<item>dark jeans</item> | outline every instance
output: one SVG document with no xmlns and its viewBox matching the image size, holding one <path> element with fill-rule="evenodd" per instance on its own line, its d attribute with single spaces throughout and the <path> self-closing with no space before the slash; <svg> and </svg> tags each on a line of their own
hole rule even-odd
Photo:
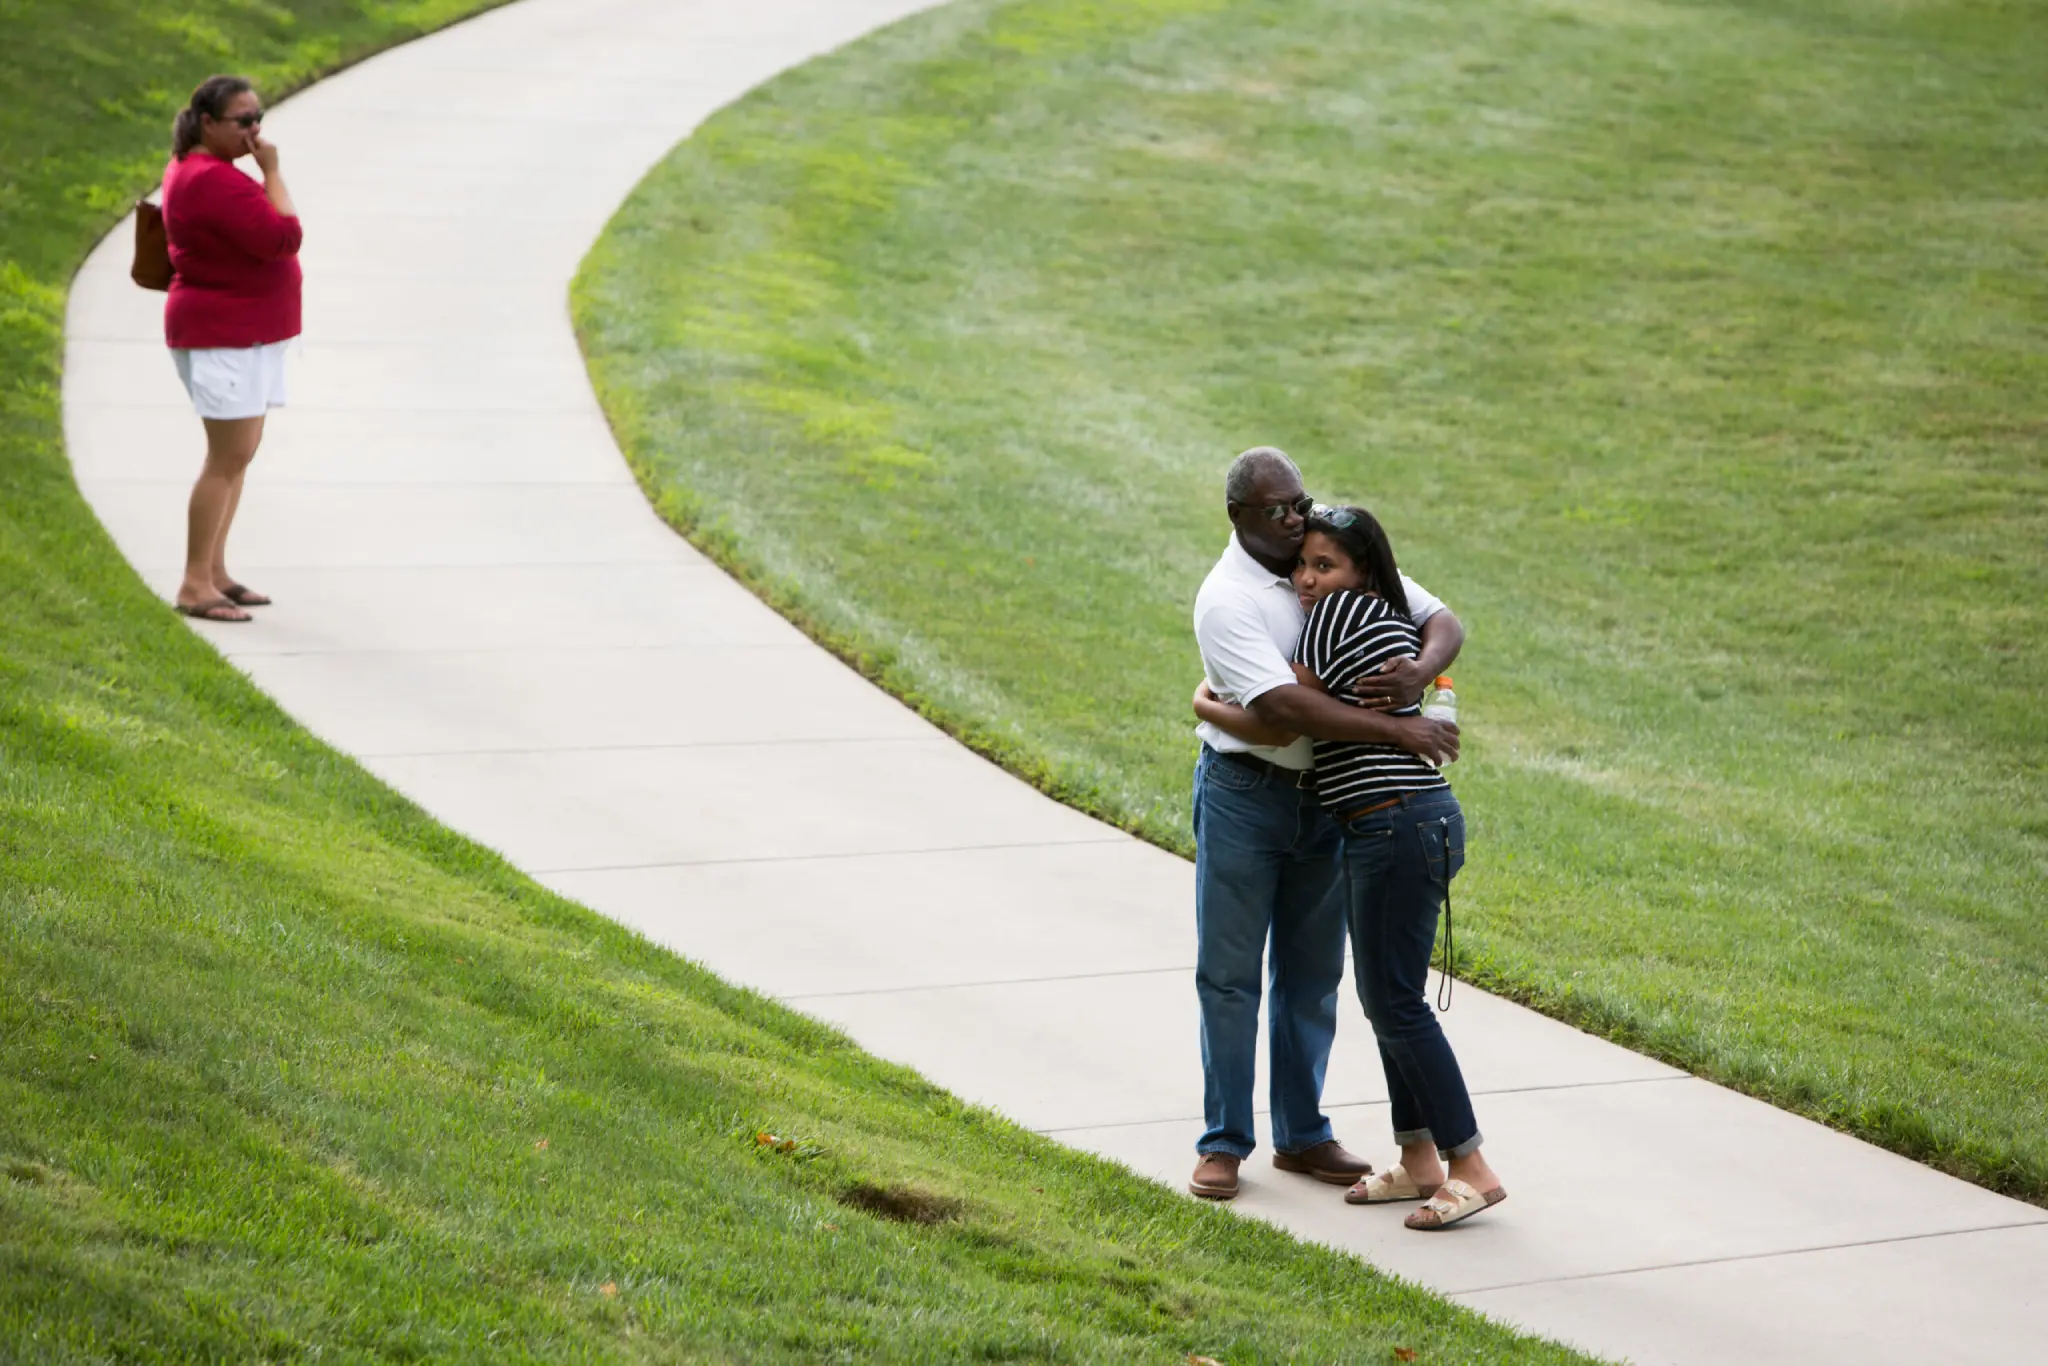
<svg viewBox="0 0 2048 1366">
<path fill-rule="evenodd" d="M 1345 931 L 1340 832 L 1315 799 L 1278 772 L 1222 757 L 1204 746 L 1194 774 L 1193 813 L 1196 842 L 1197 988 L 1201 1010 L 1206 1126 L 1196 1150 L 1246 1157 L 1254 1150 L 1255 1061 L 1263 969 L 1270 944 L 1269 1091 L 1274 1143 L 1282 1151 L 1301 1151 L 1333 1137 L 1320 1099 L 1336 1020 Z"/>
<path fill-rule="evenodd" d="M 1391 1117 L 1398 1144 L 1434 1141 L 1443 1157 L 1460 1157 L 1477 1149 L 1482 1141 L 1459 1065 L 1425 993 L 1438 920 L 1451 880 L 1464 863 L 1464 824 L 1461 808 L 1448 788 L 1416 795 L 1401 805 L 1355 819 L 1345 826 L 1344 861 L 1355 978 L 1360 999 L 1377 1039 L 1391 1101 Z"/>
</svg>

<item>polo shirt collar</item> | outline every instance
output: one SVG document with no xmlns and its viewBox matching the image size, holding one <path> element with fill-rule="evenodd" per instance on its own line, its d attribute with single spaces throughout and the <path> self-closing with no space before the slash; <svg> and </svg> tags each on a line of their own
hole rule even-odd
<svg viewBox="0 0 2048 1366">
<path fill-rule="evenodd" d="M 1292 587 L 1290 576 L 1274 574 L 1257 560 L 1244 548 L 1234 530 L 1223 560 L 1234 576 L 1260 587 L 1278 584 Z"/>
</svg>

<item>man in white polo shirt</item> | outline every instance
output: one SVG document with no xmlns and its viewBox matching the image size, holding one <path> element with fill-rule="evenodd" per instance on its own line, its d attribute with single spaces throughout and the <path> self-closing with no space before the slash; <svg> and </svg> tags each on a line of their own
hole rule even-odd
<svg viewBox="0 0 2048 1366">
<path fill-rule="evenodd" d="M 1396 744 L 1420 754 L 1456 758 L 1456 728 L 1416 717 L 1395 717 L 1375 707 L 1405 705 L 1456 658 L 1463 628 L 1442 603 L 1403 577 L 1423 646 L 1419 659 L 1372 680 L 1376 705 L 1355 706 L 1298 683 L 1290 662 L 1306 619 L 1290 580 L 1311 503 L 1293 461 L 1274 447 L 1257 447 L 1237 457 L 1226 478 L 1226 506 L 1235 534 L 1197 596 L 1193 620 L 1210 691 L 1247 708 L 1261 725 L 1299 737 L 1284 745 L 1258 745 L 1204 722 L 1192 796 L 1197 855 L 1198 991 L 1205 1076 L 1205 1126 L 1189 1191 L 1204 1198 L 1230 1199 L 1239 1192 L 1238 1166 L 1254 1150 L 1254 1070 L 1263 963 L 1270 943 L 1269 1094 L 1276 1168 L 1347 1186 L 1372 1168 L 1337 1142 L 1320 1103 L 1343 969 L 1346 932 L 1340 830 L 1315 799 L 1311 738 Z"/>
</svg>

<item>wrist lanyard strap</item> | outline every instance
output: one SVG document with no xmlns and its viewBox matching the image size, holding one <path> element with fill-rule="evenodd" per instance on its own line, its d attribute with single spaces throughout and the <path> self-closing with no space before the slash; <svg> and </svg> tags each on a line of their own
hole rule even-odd
<svg viewBox="0 0 2048 1366">
<path fill-rule="evenodd" d="M 1438 819 L 1444 835 L 1444 875 L 1442 884 L 1444 896 L 1444 963 L 1441 971 L 1437 1007 L 1440 1012 L 1449 1011 L 1453 986 L 1454 954 L 1450 885 L 1449 821 L 1446 816 Z"/>
</svg>

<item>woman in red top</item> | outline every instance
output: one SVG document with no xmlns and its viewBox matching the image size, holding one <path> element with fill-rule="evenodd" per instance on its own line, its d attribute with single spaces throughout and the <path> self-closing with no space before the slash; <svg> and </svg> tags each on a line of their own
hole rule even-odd
<svg viewBox="0 0 2048 1366">
<path fill-rule="evenodd" d="M 174 124 L 173 159 L 165 174 L 162 204 L 173 273 L 166 306 L 166 336 L 175 364 L 207 432 L 207 457 L 189 501 L 187 563 L 176 602 L 179 612 L 213 621 L 249 621 L 245 607 L 268 604 L 269 599 L 236 582 L 225 568 L 225 542 L 239 502 L 245 472 L 260 442 L 268 409 L 284 405 L 284 349 L 301 330 L 300 221 L 279 169 L 277 149 L 259 134 L 264 112 L 249 80 L 217 75 L 199 86 Z M 260 188 L 232 163 L 251 155 L 264 178 Z"/>
</svg>

